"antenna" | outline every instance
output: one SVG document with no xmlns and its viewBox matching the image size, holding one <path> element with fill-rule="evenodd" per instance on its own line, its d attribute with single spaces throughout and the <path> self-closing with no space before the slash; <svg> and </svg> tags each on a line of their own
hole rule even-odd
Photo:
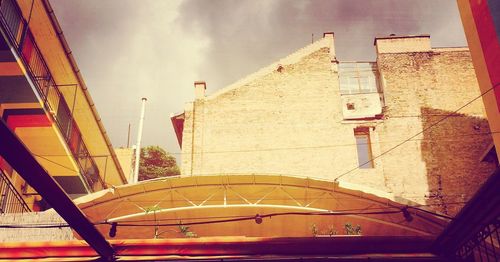
<svg viewBox="0 0 500 262">
<path fill-rule="evenodd" d="M 141 115 L 138 130 L 137 142 L 136 146 L 135 157 L 135 162 L 134 173 L 132 183 L 136 183 L 138 182 L 139 168 L 140 156 L 141 146 L 141 142 L 143 126 L 145 110 L 145 106 L 147 99 L 148 98 L 142 98 L 142 102 Z"/>
</svg>

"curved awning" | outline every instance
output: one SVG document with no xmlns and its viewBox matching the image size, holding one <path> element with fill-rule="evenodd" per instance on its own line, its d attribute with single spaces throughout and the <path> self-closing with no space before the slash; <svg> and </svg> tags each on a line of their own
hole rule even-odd
<svg viewBox="0 0 500 262">
<path fill-rule="evenodd" d="M 187 231 L 198 236 L 303 237 L 318 235 L 342 235 L 348 233 L 345 228 L 360 226 L 363 235 L 382 236 L 433 236 L 442 231 L 448 220 L 424 209 L 412 207 L 413 203 L 401 198 L 397 199 L 389 194 L 346 183 L 278 175 L 259 175 L 255 174 L 243 175 L 234 175 L 175 177 L 165 178 L 146 181 L 136 184 L 120 186 L 79 198 L 75 202 L 107 237 L 112 222 L 117 222 L 117 238 L 162 238 L 185 237 Z M 179 227 L 179 224 L 189 225 L 189 229 Z"/>
</svg>

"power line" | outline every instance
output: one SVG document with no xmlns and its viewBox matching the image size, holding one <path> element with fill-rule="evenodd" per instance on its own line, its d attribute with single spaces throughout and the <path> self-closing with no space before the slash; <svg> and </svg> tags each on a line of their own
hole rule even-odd
<svg viewBox="0 0 500 262">
<path fill-rule="evenodd" d="M 51 162 L 51 163 L 66 169 L 73 172 L 78 172 L 78 170 L 76 170 L 70 167 L 68 167 L 64 165 L 47 158 L 47 157 L 40 155 L 32 153 L 31 154 L 37 157 L 39 157 L 49 162 Z M 59 155 L 62 156 L 69 156 L 67 155 Z"/>
<path fill-rule="evenodd" d="M 348 144 L 338 144 L 328 145 L 314 146 L 292 147 L 270 148 L 255 149 L 239 150 L 228 150 L 212 151 L 192 152 L 186 153 L 178 152 L 174 152 L 168 153 L 174 155 L 186 155 L 209 154 L 237 153 L 265 152 L 272 151 L 291 150 L 314 149 L 322 149 L 340 147 L 346 147 L 362 145 L 371 145 L 371 143 L 350 143 Z M 408 141 L 445 141 L 449 142 L 460 141 L 464 141 L 457 139 L 441 139 L 417 138 L 413 138 Z M 500 133 L 500 131 L 491 131 L 493 132 L 479 133 L 473 133 L 460 135 L 456 135 L 455 137 L 462 136 L 487 135 L 495 134 Z M 389 144 L 399 142 L 399 140 L 395 141 L 380 141 L 376 144 Z"/>
<path fill-rule="evenodd" d="M 173 223 L 169 223 L 139 224 L 135 224 L 116 222 L 110 222 L 106 221 L 102 222 L 94 223 L 94 225 L 101 225 L 108 224 L 117 223 L 118 226 L 135 227 L 154 226 L 188 226 L 192 225 L 215 224 L 222 223 L 235 222 L 249 220 L 254 220 L 257 216 L 243 216 L 233 218 L 212 220 L 193 222 L 181 223 L 183 222 Z M 336 212 L 332 211 L 326 212 L 283 212 L 258 215 L 261 218 L 268 218 L 280 216 L 300 215 L 305 216 L 335 216 L 358 215 L 372 215 L 389 214 L 404 213 L 403 209 L 397 209 L 399 210 L 385 211 L 361 212 Z M 22 225 L 16 224 L 4 224 L 0 225 L 0 228 L 58 228 L 71 227 L 66 223 L 61 223 L 57 224 L 26 224 Z M 181 218 L 176 220 L 182 220 Z M 139 222 L 138 220 L 133 222 Z"/>
<path fill-rule="evenodd" d="M 200 220 L 217 219 L 240 218 L 244 218 L 249 216 L 236 215 L 231 216 L 213 216 L 197 217 L 175 218 L 149 219 L 125 220 L 120 220 L 120 223 L 149 222 L 168 221 Z M 387 211 L 387 209 L 396 210 L 402 209 L 398 207 L 381 207 L 377 208 L 369 208 L 349 209 L 339 210 L 333 211 L 337 213 L 343 212 L 366 211 L 370 210 Z M 37 223 L 27 223 L 20 226 L 53 226 L 58 227 L 61 225 L 67 225 L 64 223 L 57 224 Z M 112 223 L 107 221 L 102 221 L 100 222 L 96 222 L 93 224 L 98 225 L 103 224 L 107 224 Z M 4 225 L 13 226 L 20 224 L 6 224 Z M 152 214 L 155 212 L 153 211 L 146 214 Z M 305 212 L 300 212 L 303 213 Z"/>
<path fill-rule="evenodd" d="M 441 217 L 448 219 L 452 219 L 454 218 L 443 214 L 435 213 L 431 211 L 423 209 L 417 206 L 407 206 L 402 208 L 400 207 L 388 207 L 370 208 L 350 209 L 344 210 L 340 210 L 332 211 L 337 213 L 341 212 L 347 215 L 349 214 L 345 212 L 355 213 L 355 211 L 374 211 L 370 213 L 365 212 L 361 212 L 358 214 L 374 214 L 375 210 L 378 210 L 378 212 L 397 211 L 399 212 L 400 210 L 405 208 L 409 209 L 411 208 L 419 210 L 436 216 Z M 248 217 L 246 216 L 217 216 L 215 217 L 199 217 L 177 218 L 173 218 L 151 219 L 124 220 L 119 221 L 121 223 L 149 222 L 168 221 L 191 220 L 214 219 L 237 218 Z M 302 214 L 315 214 L 317 213 L 296 212 Z M 322 214 L 327 212 L 316 212 Z M 278 213 L 281 214 L 291 214 L 289 213 Z"/>
<path fill-rule="evenodd" d="M 133 220 L 117 222 L 101 221 L 103 222 L 95 222 L 94 225 L 100 225 L 116 223 L 120 226 L 178 226 L 182 225 L 186 226 L 193 225 L 211 224 L 251 220 L 255 219 L 255 216 L 214 216 L 210 217 L 192 217 L 184 218 L 162 219 L 149 219 Z M 282 216 L 299 215 L 322 216 L 335 216 L 358 215 L 374 215 L 389 214 L 404 213 L 408 209 L 415 209 L 436 216 L 448 219 L 453 219 L 452 217 L 437 213 L 414 206 L 406 206 L 404 207 L 370 208 L 354 209 L 320 212 L 280 212 L 258 215 L 261 218 Z M 68 223 L 57 223 L 53 224 L 45 223 L 32 223 L 30 224 L 1 224 L 0 228 L 60 228 L 69 227 Z M 191 222 L 183 223 L 156 223 L 159 221 L 168 221 L 171 220 L 175 220 L 179 221 L 186 220 L 206 220 L 204 221 Z M 141 222 L 155 222 L 155 224 L 132 224 L 135 223 L 139 223 Z"/>
<path fill-rule="evenodd" d="M 258 217 L 263 218 L 268 218 L 280 216 L 298 215 L 311 216 L 315 215 L 320 216 L 333 216 L 356 215 L 372 215 L 389 214 L 402 213 L 402 210 L 396 210 L 392 211 L 358 212 L 292 212 L 274 213 L 261 215 L 257 215 Z M 205 221 L 194 222 L 180 223 L 168 223 L 160 224 L 162 223 L 148 224 L 136 224 L 118 223 L 118 226 L 134 227 L 139 226 L 184 226 L 199 225 L 212 224 L 234 222 L 250 220 L 255 220 L 257 216 L 248 216 L 246 217 L 237 218 Z M 107 222 L 108 225 L 112 223 Z"/>
<path fill-rule="evenodd" d="M 372 143 L 350 143 L 348 144 L 341 144 L 323 145 L 313 146 L 291 147 L 287 147 L 267 148 L 257 149 L 235 150 L 206 151 L 200 152 L 185 153 L 179 152 L 168 152 L 168 154 L 175 155 L 205 154 L 237 153 L 258 152 L 272 151 L 289 150 L 314 149 L 318 149 L 339 147 L 343 147 L 363 145 L 368 145 Z M 451 139 L 431 138 L 414 138 L 409 141 L 448 141 L 446 142 L 464 141 L 460 139 Z M 460 137 L 479 136 L 495 134 L 500 133 L 500 131 L 490 131 L 492 132 L 476 133 L 468 133 L 464 134 L 454 135 L 454 137 Z M 44 157 L 48 157 L 69 156 L 62 154 L 47 154 L 43 155 L 35 154 L 33 155 L 44 158 Z M 387 144 L 399 142 L 401 140 L 394 140 L 392 141 L 382 141 L 376 143 L 378 144 Z M 102 155 L 97 157 L 103 157 Z M 444 138 L 447 136 L 442 136 Z"/>
<path fill-rule="evenodd" d="M 471 100 L 452 112 L 453 113 L 448 114 L 439 120 L 429 126 L 425 128 L 421 131 L 413 135 L 401 142 L 387 150 L 376 156 L 371 158 L 370 160 L 354 168 L 349 170 L 338 176 L 333 180 L 336 181 L 340 178 L 351 173 L 352 172 L 359 169 L 360 167 L 370 163 L 374 160 L 379 158 L 385 155 L 404 144 L 410 141 L 414 138 L 435 127 L 436 126 L 452 116 L 478 99 L 482 97 L 489 92 L 495 88 L 500 85 L 500 83 L 496 83 L 496 84 L 492 86 L 492 87 Z"/>
</svg>

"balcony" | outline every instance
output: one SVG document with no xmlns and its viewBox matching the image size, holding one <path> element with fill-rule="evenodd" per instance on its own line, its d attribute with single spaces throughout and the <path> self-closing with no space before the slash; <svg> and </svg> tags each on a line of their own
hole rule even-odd
<svg viewBox="0 0 500 262">
<path fill-rule="evenodd" d="M 31 211 L 27 204 L 23 199 L 21 195 L 19 194 L 14 186 L 4 172 L 0 170 L 0 214 L 5 213 L 18 213 L 29 212 Z"/>
<path fill-rule="evenodd" d="M 4 35 L 14 52 L 13 52 L 17 59 L 21 62 L 26 75 L 31 85 L 36 91 L 36 96 L 49 116 L 51 122 L 53 122 L 57 128 L 60 136 L 64 140 L 65 146 L 72 155 L 82 176 L 86 189 L 93 192 L 107 187 L 99 174 L 99 170 L 86 145 L 82 138 L 82 135 L 73 114 L 75 102 L 71 108 L 66 101 L 59 87 L 68 85 L 56 83 L 28 25 L 28 23 L 24 18 L 20 8 L 15 0 L 0 0 L 0 20 Z"/>
<path fill-rule="evenodd" d="M 376 63 L 370 62 L 341 62 L 339 65 L 339 78 L 341 99 L 343 108 L 343 115 L 346 120 L 360 119 L 375 118 L 382 113 L 383 101 L 383 95 L 381 90 L 377 67 Z"/>
</svg>

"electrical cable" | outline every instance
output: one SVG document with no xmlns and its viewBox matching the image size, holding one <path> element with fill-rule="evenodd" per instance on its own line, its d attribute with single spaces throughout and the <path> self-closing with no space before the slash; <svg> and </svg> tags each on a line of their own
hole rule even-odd
<svg viewBox="0 0 500 262">
<path fill-rule="evenodd" d="M 257 215 L 261 218 L 281 216 L 287 215 L 308 215 L 331 216 L 358 215 L 370 215 L 389 214 L 402 213 L 402 210 L 398 210 L 394 211 L 390 211 L 368 212 L 309 212 L 292 212 L 274 213 L 261 215 Z M 212 224 L 234 222 L 250 220 L 254 220 L 257 216 L 247 216 L 247 217 L 228 219 L 207 221 L 193 222 L 183 223 L 151 224 L 136 224 L 118 223 L 118 226 L 134 227 L 139 226 L 180 226 L 180 225 L 184 226 L 199 225 Z M 108 221 L 106 224 L 110 224 Z"/>
<path fill-rule="evenodd" d="M 440 217 L 448 219 L 453 219 L 453 217 L 446 215 L 433 212 L 427 210 L 414 206 L 408 206 L 407 208 L 417 209 L 417 210 L 427 213 Z"/>
<path fill-rule="evenodd" d="M 380 208 L 382 211 L 356 212 L 337 211 L 321 212 L 281 212 L 258 215 L 261 218 L 268 218 L 280 216 L 300 215 L 305 216 L 305 215 L 314 216 L 331 216 L 366 215 L 376 215 L 402 213 L 409 208 L 414 208 L 443 218 L 452 219 L 451 217 L 439 214 L 433 212 L 410 206 L 407 206 L 402 208 L 395 207 L 391 207 L 392 210 L 384 210 Z M 118 226 L 136 227 L 141 226 L 141 227 L 148 226 L 186 226 L 195 225 L 212 224 L 234 222 L 252 220 L 256 218 L 256 216 L 230 216 L 226 219 L 222 219 L 201 221 L 182 223 L 183 222 L 175 223 L 166 223 L 144 224 L 132 224 L 134 223 L 155 221 L 155 222 L 163 220 L 141 220 L 131 221 L 113 222 L 103 221 L 94 223 L 94 225 L 110 225 L 114 223 Z M 60 228 L 71 227 L 66 223 L 51 224 L 37 223 L 33 223 L 31 224 L 25 224 L 21 225 L 17 224 L 1 224 L 0 228 Z M 176 218 L 175 220 L 183 221 L 182 219 Z M 184 219 L 189 221 L 190 218 Z M 364 210 L 370 210 L 369 208 Z"/>
<path fill-rule="evenodd" d="M 369 163 L 374 160 L 380 158 L 409 141 L 410 141 L 419 135 L 433 128 L 447 119 L 457 114 L 458 112 L 500 85 L 499 82 L 481 94 L 468 102 L 451 113 L 446 115 L 434 123 L 387 150 L 372 158 L 368 161 L 336 177 L 333 181 L 338 181 L 338 179 L 358 169 L 362 166 Z M 341 212 L 303 213 L 299 212 L 275 213 L 259 216 L 263 218 L 268 217 L 286 215 L 336 215 L 334 216 L 343 215 L 356 215 L 400 213 L 404 210 L 397 211 L 364 212 Z M 193 222 L 181 224 L 161 224 L 147 225 L 143 224 L 139 225 L 135 224 L 120 224 L 120 226 L 167 226 L 190 225 L 210 224 L 241 221 L 255 219 L 255 217 L 246 217 L 229 219 L 208 221 Z M 0 228 L 55 228 L 67 227 L 70 225 L 64 224 L 60 224 L 56 225 L 38 225 L 34 226 L 24 225 L 0 225 Z M 451 217 L 435 213 L 418 207 L 408 206 L 408 208 L 412 208 L 441 217 L 451 219 Z M 41 156 L 39 156 L 49 161 L 51 161 Z M 300 150 L 304 148 L 296 148 Z M 110 222 L 102 222 L 106 224 Z M 490 132 L 491 135 L 494 132 Z"/>
<path fill-rule="evenodd" d="M 362 164 L 354 168 L 349 170 L 338 176 L 333 180 L 338 182 L 338 179 L 353 172 L 354 171 L 360 169 L 360 167 L 370 163 L 374 160 L 379 158 L 389 153 L 407 142 L 411 141 L 414 138 L 433 128 L 444 121 L 452 116 L 478 99 L 482 97 L 495 88 L 500 85 L 500 83 L 496 83 L 490 88 L 476 97 L 466 103 L 460 107 L 429 126 L 420 131 L 394 146 L 378 155 L 374 157 Z"/>
<path fill-rule="evenodd" d="M 343 147 L 365 145 L 369 145 L 372 143 L 351 143 L 347 144 L 342 144 L 322 145 L 314 146 L 292 147 L 264 148 L 260 149 L 234 150 L 208 151 L 188 153 L 176 152 L 168 152 L 168 154 L 173 155 L 208 154 L 236 153 L 262 152 L 273 151 L 290 150 L 313 149 L 318 149 L 339 147 Z M 456 135 L 453 137 L 465 137 L 498 134 L 500 131 L 490 131 L 492 132 L 476 133 L 471 133 Z M 429 142 L 434 141 L 440 141 L 453 142 L 464 141 L 459 139 L 443 139 L 433 138 L 429 139 L 419 138 L 414 138 L 409 141 L 419 141 L 428 140 Z M 68 156 L 61 154 L 47 154 L 43 155 L 33 154 L 40 157 L 49 157 Z M 388 144 L 400 142 L 400 140 L 394 140 L 392 141 L 388 141 L 378 142 L 378 144 Z M 104 155 L 100 155 L 98 156 L 90 156 L 93 157 L 104 157 Z"/>
<path fill-rule="evenodd" d="M 144 222 L 158 221 L 187 220 L 192 220 L 213 219 L 222 219 L 233 218 L 237 218 L 248 217 L 246 216 L 239 215 L 236 215 L 232 216 L 221 216 L 199 217 L 177 218 L 172 218 L 152 219 L 148 219 L 126 220 L 120 220 L 120 223 L 125 223 Z M 402 208 L 396 207 L 380 207 L 376 208 L 362 208 L 358 209 L 340 210 L 332 211 L 337 213 L 342 212 L 367 211 L 368 210 L 375 211 L 373 210 L 385 211 L 389 211 L 386 209 L 390 209 L 392 210 L 394 209 L 399 210 Z"/>
<path fill-rule="evenodd" d="M 234 222 L 249 220 L 255 219 L 255 216 L 243 216 L 243 217 L 215 220 L 211 220 L 195 222 L 181 223 L 173 223 L 161 224 L 157 223 L 153 224 L 131 224 L 115 222 L 108 222 L 106 221 L 102 222 L 94 223 L 94 225 L 110 225 L 113 223 L 117 223 L 117 226 L 137 227 L 152 226 L 186 226 L 195 225 L 212 224 Z M 290 212 L 274 213 L 259 215 L 261 218 L 281 216 L 296 215 L 309 215 L 332 216 L 355 215 L 368 215 L 389 214 L 402 213 L 402 210 L 395 210 L 393 211 L 363 212 Z M 70 227 L 68 224 L 62 223 L 60 224 L 48 224 L 26 225 L 13 224 L 9 225 L 7 224 L 0 225 L 0 228 L 55 228 Z"/>
<path fill-rule="evenodd" d="M 180 152 L 168 153 L 174 155 L 188 155 L 213 154 L 236 153 L 268 152 L 277 151 L 292 150 L 315 149 L 323 149 L 339 147 L 353 147 L 363 145 L 371 145 L 371 143 L 351 143 L 347 144 L 339 144 L 316 146 L 290 147 L 272 148 L 253 149 L 243 150 L 231 150 L 209 151 L 196 152 L 184 153 Z M 434 139 L 413 138 L 405 142 L 414 141 L 428 141 L 430 142 L 435 141 L 458 142 L 464 140 L 454 139 Z M 462 136 L 469 137 L 467 136 L 482 135 L 488 135 L 500 133 L 500 131 L 495 131 L 491 132 L 474 134 L 474 133 L 455 136 L 455 137 Z M 376 144 L 388 144 L 400 142 L 398 139 L 393 141 L 380 141 Z"/>
<path fill-rule="evenodd" d="M 30 153 L 33 155 L 37 157 L 39 157 L 49 162 L 51 162 L 51 163 L 66 169 L 73 172 L 78 172 L 78 170 L 72 169 L 74 168 L 68 167 L 66 166 L 49 159 L 41 155 L 36 155 L 38 154 Z M 61 155 L 64 156 L 68 156 L 66 155 Z"/>
</svg>

